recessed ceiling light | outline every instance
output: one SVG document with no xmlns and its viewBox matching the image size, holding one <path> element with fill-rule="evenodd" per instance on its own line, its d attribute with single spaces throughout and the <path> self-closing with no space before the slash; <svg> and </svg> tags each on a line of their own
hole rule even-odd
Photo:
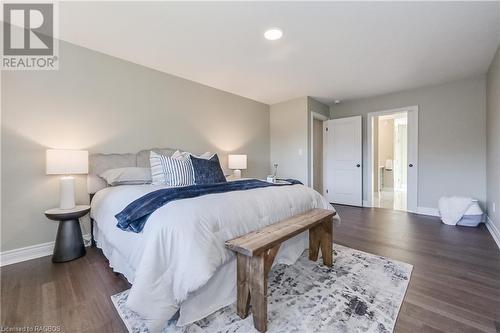
<svg viewBox="0 0 500 333">
<path fill-rule="evenodd" d="M 336 99 L 335 101 L 334 99 L 334 104 L 339 104 L 342 102 L 340 100 Z"/>
<path fill-rule="evenodd" d="M 264 34 L 264 37 L 268 40 L 276 40 L 280 39 L 283 35 L 283 31 L 281 29 L 277 28 L 271 28 L 267 30 L 266 30 Z"/>
</svg>

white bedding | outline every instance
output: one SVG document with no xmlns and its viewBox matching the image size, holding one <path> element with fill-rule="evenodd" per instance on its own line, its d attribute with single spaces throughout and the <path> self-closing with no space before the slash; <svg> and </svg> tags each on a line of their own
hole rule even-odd
<svg viewBox="0 0 500 333">
<path fill-rule="evenodd" d="M 179 326 L 202 318 L 216 310 L 235 301 L 235 256 L 223 246 L 225 241 L 313 208 L 334 209 L 319 193 L 303 185 L 272 187 L 215 194 L 171 202 L 154 212 L 148 220 L 142 233 L 125 232 L 116 227 L 115 215 L 131 202 L 147 193 L 163 187 L 150 185 L 133 185 L 106 188 L 98 192 L 93 199 L 91 215 L 97 223 L 96 240 L 115 270 L 124 274 L 132 285 L 127 305 L 145 319 L 151 332 L 157 332 L 180 309 Z M 286 242 L 279 251 L 276 262 L 290 264 L 296 261 L 307 245 L 307 232 Z"/>
</svg>

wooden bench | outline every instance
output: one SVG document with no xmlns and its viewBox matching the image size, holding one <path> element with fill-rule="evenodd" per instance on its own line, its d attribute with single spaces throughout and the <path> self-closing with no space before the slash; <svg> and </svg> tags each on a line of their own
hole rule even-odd
<svg viewBox="0 0 500 333">
<path fill-rule="evenodd" d="M 282 243 L 287 240 L 309 229 L 309 260 L 317 261 L 320 247 L 322 253 L 323 263 L 330 268 L 333 263 L 332 252 L 333 230 L 332 218 L 336 213 L 332 211 L 323 209 L 313 209 L 304 213 L 265 227 L 234 239 L 226 241 L 225 246 L 237 253 L 237 313 L 242 319 L 248 316 L 250 303 L 252 307 L 254 326 L 259 331 L 264 333 L 267 329 L 267 297 L 268 275 L 275 257 Z"/>
</svg>

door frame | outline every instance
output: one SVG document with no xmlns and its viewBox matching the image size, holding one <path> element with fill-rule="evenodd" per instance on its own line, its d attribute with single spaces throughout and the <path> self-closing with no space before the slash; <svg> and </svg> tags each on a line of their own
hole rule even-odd
<svg viewBox="0 0 500 333">
<path fill-rule="evenodd" d="M 373 154 L 374 146 L 373 148 L 374 140 L 373 135 L 374 117 L 379 116 L 397 113 L 407 112 L 408 124 L 408 139 L 407 164 L 413 164 L 414 171 L 411 178 L 409 171 L 407 174 L 407 211 L 416 213 L 418 209 L 418 123 L 418 105 L 414 105 L 400 108 L 384 110 L 375 112 L 371 112 L 367 114 L 367 161 L 368 165 L 367 180 L 367 201 L 365 206 L 369 207 L 373 207 L 373 169 L 374 159 Z"/>
<path fill-rule="evenodd" d="M 314 183 L 314 146 L 313 142 L 314 128 L 314 119 L 317 119 L 323 121 L 323 122 L 330 119 L 326 116 L 320 113 L 314 111 L 310 111 L 310 116 L 309 139 L 310 143 L 309 148 L 309 182 L 308 186 L 313 189 Z"/>
</svg>

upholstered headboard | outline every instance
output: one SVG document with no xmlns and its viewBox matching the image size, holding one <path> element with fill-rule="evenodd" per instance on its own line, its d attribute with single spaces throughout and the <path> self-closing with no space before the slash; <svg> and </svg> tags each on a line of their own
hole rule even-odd
<svg viewBox="0 0 500 333">
<path fill-rule="evenodd" d="M 98 175 L 108 169 L 124 167 L 150 167 L 149 159 L 151 150 L 168 156 L 172 155 L 177 149 L 165 148 L 154 148 L 139 151 L 138 153 L 112 154 L 91 154 L 89 157 L 89 173 L 87 179 L 87 190 L 89 194 L 93 194 L 102 189 L 107 187 L 107 183 L 101 178 Z"/>
</svg>

